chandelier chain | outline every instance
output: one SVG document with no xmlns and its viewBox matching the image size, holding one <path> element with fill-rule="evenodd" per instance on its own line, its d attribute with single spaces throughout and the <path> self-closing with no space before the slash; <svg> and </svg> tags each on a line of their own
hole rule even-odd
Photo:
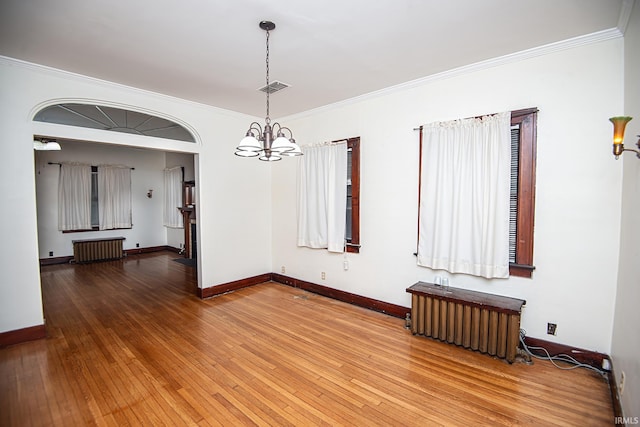
<svg viewBox="0 0 640 427">
<path fill-rule="evenodd" d="M 269 96 L 270 92 L 269 83 L 269 41 L 270 31 L 267 30 L 266 33 L 266 95 L 267 93 L 266 100 L 266 117 L 265 121 L 268 126 L 270 123 L 270 111 Z"/>
</svg>

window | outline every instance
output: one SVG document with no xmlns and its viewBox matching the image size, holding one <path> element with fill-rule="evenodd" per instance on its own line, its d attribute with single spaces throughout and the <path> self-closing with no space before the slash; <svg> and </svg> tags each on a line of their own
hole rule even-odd
<svg viewBox="0 0 640 427">
<path fill-rule="evenodd" d="M 141 112 L 100 105 L 72 103 L 66 103 L 48 106 L 39 111 L 34 117 L 34 121 L 105 130 L 181 141 L 194 143 L 195 139 L 191 132 L 181 125 L 173 121 Z"/>
<path fill-rule="evenodd" d="M 326 249 L 330 252 L 347 252 L 358 253 L 360 246 L 359 215 L 360 173 L 360 137 L 336 140 L 329 143 L 311 145 L 305 148 L 305 154 L 298 163 L 298 175 L 297 202 L 298 206 L 297 225 L 297 246 L 319 249 Z"/>
<path fill-rule="evenodd" d="M 530 278 L 534 269 L 533 262 L 533 249 L 535 202 L 535 180 L 536 146 L 537 108 L 530 108 L 511 112 L 511 166 L 509 228 L 509 275 Z M 420 176 L 422 176 L 422 165 L 420 165 Z M 420 207 L 420 196 L 418 201 Z"/>
<path fill-rule="evenodd" d="M 193 206 L 193 201 L 191 195 L 194 188 L 194 183 L 187 184 L 184 180 L 184 168 L 180 166 L 176 166 L 164 169 L 164 193 L 163 226 L 171 228 L 183 228 L 183 208 Z"/>
<path fill-rule="evenodd" d="M 512 111 L 511 118 L 511 139 L 512 147 L 511 180 L 510 238 L 509 258 L 510 266 L 510 275 L 530 278 L 534 269 L 533 262 L 533 237 L 535 206 L 535 177 L 537 108 Z"/>
<path fill-rule="evenodd" d="M 421 165 L 419 230 L 417 250 L 417 264 L 427 268 L 488 278 L 508 278 L 510 274 L 509 263 L 509 203 L 511 151 L 510 138 L 511 111 L 505 111 L 495 114 L 445 121 L 435 121 L 423 126 L 421 134 L 425 143 L 421 145 Z"/>
<path fill-rule="evenodd" d="M 60 176 L 58 201 L 59 229 L 62 233 L 116 229 L 125 229 L 132 228 L 131 217 L 131 168 L 122 166 L 91 166 L 87 165 L 62 163 L 60 167 Z M 86 175 L 81 175 L 80 171 L 86 167 Z"/>
<path fill-rule="evenodd" d="M 346 248 L 347 252 L 358 253 L 360 246 L 359 207 L 360 189 L 360 138 L 356 137 L 347 139 L 348 154 L 347 187 L 346 229 L 345 236 L 347 244 Z"/>
<path fill-rule="evenodd" d="M 99 230 L 99 215 L 98 188 L 98 170 L 97 166 L 91 166 L 91 225 L 93 230 Z"/>
</svg>

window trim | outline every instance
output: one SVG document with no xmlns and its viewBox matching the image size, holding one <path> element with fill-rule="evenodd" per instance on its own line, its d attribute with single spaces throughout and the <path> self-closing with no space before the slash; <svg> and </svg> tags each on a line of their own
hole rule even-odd
<svg viewBox="0 0 640 427">
<path fill-rule="evenodd" d="M 351 159 L 351 179 L 352 201 L 351 220 L 352 226 L 351 235 L 351 239 L 346 241 L 346 252 L 351 253 L 359 253 L 360 249 L 360 137 L 346 138 L 347 148 L 352 150 Z M 342 139 L 331 142 L 341 142 L 346 140 Z"/>
<path fill-rule="evenodd" d="M 535 211 L 535 180 L 537 133 L 537 108 L 526 109 L 511 111 L 511 125 L 520 125 L 520 145 L 518 175 L 518 206 L 516 224 L 516 263 L 510 263 L 510 275 L 520 277 L 531 278 L 534 269 L 533 262 L 534 219 Z"/>
</svg>

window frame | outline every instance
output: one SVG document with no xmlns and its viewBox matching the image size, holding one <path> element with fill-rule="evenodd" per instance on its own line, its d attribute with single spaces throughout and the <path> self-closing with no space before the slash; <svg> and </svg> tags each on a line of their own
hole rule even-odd
<svg viewBox="0 0 640 427">
<path fill-rule="evenodd" d="M 99 230 L 99 209 L 98 186 L 98 166 L 91 166 L 91 179 L 92 183 L 91 192 L 91 227 L 90 231 L 95 231 Z M 96 221 L 94 224 L 94 216 Z"/>
<path fill-rule="evenodd" d="M 518 125 L 520 129 L 519 134 L 518 187 L 517 204 L 515 263 L 510 263 L 510 276 L 531 278 L 534 269 L 533 260 L 535 201 L 535 179 L 537 135 L 537 107 L 511 111 L 511 126 Z"/>
<path fill-rule="evenodd" d="M 334 143 L 346 141 L 348 150 L 351 150 L 351 187 L 352 193 L 351 198 L 352 202 L 351 211 L 351 222 L 352 226 L 351 233 L 351 239 L 346 239 L 346 252 L 351 253 L 359 253 L 360 249 L 360 137 L 351 137 L 351 138 L 332 141 Z"/>
</svg>

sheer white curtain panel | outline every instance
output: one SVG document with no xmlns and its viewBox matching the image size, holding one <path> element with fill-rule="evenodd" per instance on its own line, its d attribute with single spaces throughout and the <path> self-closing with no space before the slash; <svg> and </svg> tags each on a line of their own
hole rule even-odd
<svg viewBox="0 0 640 427">
<path fill-rule="evenodd" d="M 104 165 L 98 167 L 98 195 L 99 217 L 99 227 L 101 230 L 132 227 L 131 200 L 131 171 L 130 167 L 117 165 Z"/>
<path fill-rule="evenodd" d="M 164 226 L 171 228 L 183 228 L 183 218 L 178 209 L 183 204 L 182 195 L 182 186 L 183 176 L 182 167 L 178 167 L 168 168 L 164 170 L 164 214 L 163 216 Z"/>
<path fill-rule="evenodd" d="M 91 165 L 87 164 L 73 163 L 62 163 L 60 167 L 58 191 L 58 228 L 61 231 L 74 230 L 82 230 L 91 229 Z"/>
<path fill-rule="evenodd" d="M 433 269 L 442 269 L 454 273 L 463 273 L 489 278 L 506 278 L 509 274 L 508 251 L 509 247 L 510 142 L 510 111 L 489 116 L 428 124 L 423 128 L 422 175 L 420 203 L 418 251 L 418 264 Z"/>
<path fill-rule="evenodd" d="M 298 186 L 297 190 L 298 208 L 298 246 L 314 248 L 325 248 L 331 252 L 344 252 L 346 220 L 347 157 L 347 143 L 339 143 L 304 147 L 304 156 L 299 158 L 298 169 Z"/>
</svg>

